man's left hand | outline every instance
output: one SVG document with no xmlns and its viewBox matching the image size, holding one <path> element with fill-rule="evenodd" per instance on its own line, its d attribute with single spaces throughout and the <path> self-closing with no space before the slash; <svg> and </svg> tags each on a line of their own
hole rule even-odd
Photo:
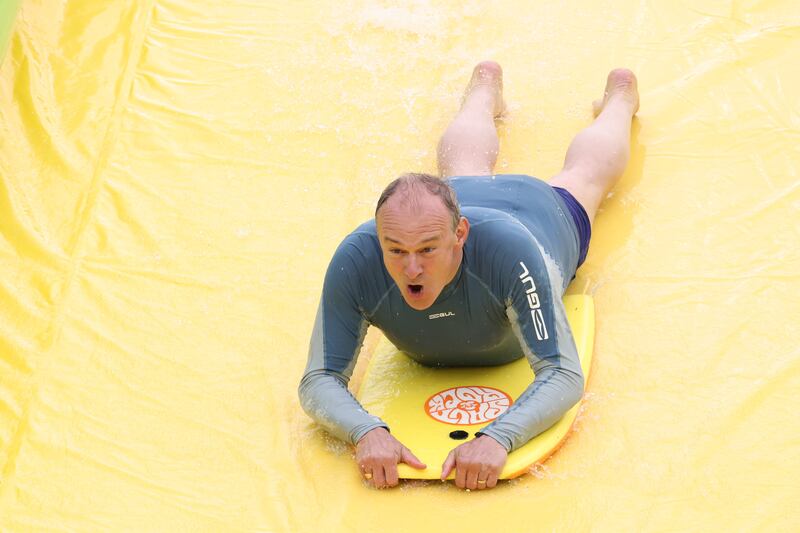
<svg viewBox="0 0 800 533">
<path fill-rule="evenodd" d="M 483 435 L 475 439 L 460 445 L 451 451 L 443 464 L 441 479 L 445 480 L 455 467 L 455 485 L 460 488 L 481 490 L 496 487 L 497 480 L 507 459 L 507 453 L 504 447 L 488 435 Z"/>
</svg>

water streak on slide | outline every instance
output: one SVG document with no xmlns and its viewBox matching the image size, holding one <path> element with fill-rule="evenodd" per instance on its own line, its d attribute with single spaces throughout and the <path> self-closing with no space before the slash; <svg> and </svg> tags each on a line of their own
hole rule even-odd
<svg viewBox="0 0 800 533">
<path fill-rule="evenodd" d="M 709 531 L 799 531 L 800 419 L 796 412 L 800 383 L 800 73 L 800 11 L 795 0 L 672 2 L 535 2 L 523 2 L 346 0 L 313 2 L 170 0 L 25 0 L 0 3 L 0 36 L 5 50 L 0 75 L 0 529 L 4 531 Z M 435 171 L 435 143 L 456 108 L 473 64 L 488 57 L 504 65 L 509 116 L 501 127 L 500 171 L 550 176 L 558 170 L 571 137 L 591 120 L 591 100 L 600 96 L 608 70 L 627 65 L 639 74 L 642 102 L 628 171 L 596 219 L 592 248 L 571 290 L 593 294 L 597 313 L 595 366 L 577 430 L 545 465 L 492 491 L 465 493 L 448 484 L 412 481 L 393 491 L 373 491 L 362 485 L 348 447 L 324 434 L 301 412 L 296 395 L 327 260 L 343 235 L 371 214 L 378 193 L 395 175 L 408 170 Z"/>
</svg>

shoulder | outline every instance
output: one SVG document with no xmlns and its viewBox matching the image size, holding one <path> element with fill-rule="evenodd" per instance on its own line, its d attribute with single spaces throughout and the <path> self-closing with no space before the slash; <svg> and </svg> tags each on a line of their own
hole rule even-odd
<svg viewBox="0 0 800 533">
<path fill-rule="evenodd" d="M 483 280 L 486 284 L 505 296 L 508 292 L 511 283 L 515 281 L 520 273 L 521 263 L 539 265 L 541 261 L 541 252 L 537 241 L 528 229 L 516 219 L 503 213 L 496 216 L 480 218 L 476 224 L 471 224 L 465 252 L 470 271 Z"/>
<path fill-rule="evenodd" d="M 355 267 L 359 270 L 372 267 L 377 263 L 382 265 L 382 252 L 381 252 L 374 221 L 369 221 L 360 225 L 345 237 L 341 242 L 334 253 L 331 264 L 338 263 L 347 264 L 350 268 Z"/>
<path fill-rule="evenodd" d="M 385 268 L 375 228 L 374 220 L 363 224 L 346 236 L 341 242 L 334 253 L 327 270 L 323 290 L 323 295 L 338 299 L 341 302 L 351 302 L 362 310 L 371 309 L 391 287 L 393 283 Z"/>
<path fill-rule="evenodd" d="M 470 233 L 468 238 L 476 249 L 476 253 L 485 254 L 497 254 L 501 252 L 519 252 L 523 250 L 537 248 L 536 240 L 530 231 L 516 218 L 506 213 L 492 209 L 474 208 L 464 208 L 465 215 L 470 222 Z"/>
</svg>

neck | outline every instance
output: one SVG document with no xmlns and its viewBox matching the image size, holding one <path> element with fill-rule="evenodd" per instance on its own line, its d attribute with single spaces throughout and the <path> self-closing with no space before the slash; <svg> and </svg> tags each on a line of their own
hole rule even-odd
<svg viewBox="0 0 800 533">
<path fill-rule="evenodd" d="M 463 259 L 463 249 L 459 249 L 456 253 L 454 257 L 453 265 L 451 269 L 451 272 L 448 278 L 447 284 L 451 283 L 455 277 L 458 271 L 460 266 Z"/>
</svg>

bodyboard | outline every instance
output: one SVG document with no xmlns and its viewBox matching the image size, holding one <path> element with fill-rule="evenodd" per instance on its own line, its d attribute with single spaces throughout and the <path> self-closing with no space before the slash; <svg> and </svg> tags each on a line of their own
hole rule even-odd
<svg viewBox="0 0 800 533">
<path fill-rule="evenodd" d="M 441 466 L 450 450 L 469 439 L 505 411 L 533 381 L 534 373 L 525 357 L 501 366 L 481 367 L 433 368 L 421 365 L 403 354 L 386 339 L 382 337 L 367 368 L 357 397 L 367 411 L 379 417 L 388 424 L 393 435 L 427 465 L 426 470 L 417 470 L 405 464 L 398 464 L 399 477 L 406 479 L 438 479 L 441 474 Z M 509 455 L 499 479 L 510 479 L 525 473 L 532 465 L 546 460 L 560 445 L 570 432 L 580 407 L 580 401 L 551 427 Z M 588 382 L 591 366 L 594 337 L 594 305 L 590 295 L 567 295 L 563 300 L 584 373 L 584 383 Z"/>
</svg>

